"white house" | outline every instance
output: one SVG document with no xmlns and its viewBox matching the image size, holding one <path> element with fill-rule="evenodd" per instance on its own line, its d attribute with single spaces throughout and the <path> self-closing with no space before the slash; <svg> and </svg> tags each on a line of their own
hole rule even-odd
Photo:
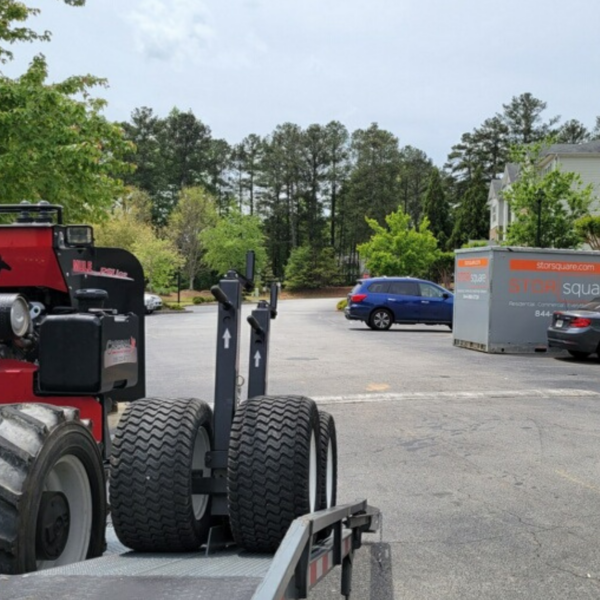
<svg viewBox="0 0 600 600">
<path fill-rule="evenodd" d="M 593 184 L 593 198 L 590 210 L 591 215 L 600 215 L 600 141 L 580 144 L 554 144 L 541 153 L 541 159 L 539 165 L 540 171 L 545 172 L 560 167 L 562 171 L 578 173 L 581 177 L 583 185 Z M 502 177 L 491 182 L 488 197 L 488 204 L 490 208 L 490 241 L 502 241 L 510 224 L 512 217 L 508 204 L 503 198 L 502 192 L 518 179 L 518 165 L 510 163 L 506 165 Z"/>
</svg>

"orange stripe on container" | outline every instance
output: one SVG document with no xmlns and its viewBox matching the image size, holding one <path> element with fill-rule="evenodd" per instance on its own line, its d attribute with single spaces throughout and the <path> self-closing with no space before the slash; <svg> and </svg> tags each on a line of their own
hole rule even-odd
<svg viewBox="0 0 600 600">
<path fill-rule="evenodd" d="M 509 268 L 513 271 L 528 271 L 554 273 L 565 273 L 581 275 L 596 274 L 600 274 L 600 263 L 591 263 L 568 261 L 545 260 L 517 259 L 509 261 Z"/>
<path fill-rule="evenodd" d="M 458 267 L 466 268 L 470 268 L 487 267 L 489 263 L 488 258 L 474 258 L 470 259 L 458 259 Z"/>
</svg>

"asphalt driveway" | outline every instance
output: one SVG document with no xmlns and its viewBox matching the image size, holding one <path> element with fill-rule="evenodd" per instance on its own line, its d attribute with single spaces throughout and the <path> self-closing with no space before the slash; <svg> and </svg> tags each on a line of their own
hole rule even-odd
<svg viewBox="0 0 600 600">
<path fill-rule="evenodd" d="M 599 428 L 600 416 L 600 363 L 545 355 L 489 355 L 452 347 L 452 333 L 445 327 L 396 326 L 388 332 L 374 332 L 335 311 L 335 300 L 288 300 L 280 303 L 280 314 L 272 329 L 269 394 L 307 394 L 336 417 L 340 460 L 339 501 L 365 497 L 384 512 L 383 536 L 366 536 L 368 542 L 356 557 L 353 597 L 360 600 L 419 599 L 576 599 L 600 597 L 600 510 Z M 214 306 L 201 306 L 184 315 L 154 315 L 147 319 L 148 345 L 148 396 L 196 396 L 211 401 L 214 393 L 216 322 Z M 338 598 L 339 581 L 327 578 L 319 587 L 315 600 Z M 246 374 L 248 330 L 242 337 L 241 374 Z"/>
</svg>

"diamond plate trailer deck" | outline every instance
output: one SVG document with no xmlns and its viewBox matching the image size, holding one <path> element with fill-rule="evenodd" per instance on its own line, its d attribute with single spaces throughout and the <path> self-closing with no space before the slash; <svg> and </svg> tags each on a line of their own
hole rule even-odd
<svg viewBox="0 0 600 600">
<path fill-rule="evenodd" d="M 0 599 L 5 600 L 104 600 L 108 598 L 119 600 L 279 600 L 306 598 L 312 588 L 338 565 L 342 566 L 341 595 L 350 597 L 353 552 L 360 547 L 362 532 L 379 530 L 381 513 L 363 500 L 300 517 L 293 522 L 275 555 L 253 554 L 233 549 L 225 549 L 212 554 L 205 552 L 178 554 L 146 554 L 130 552 L 120 544 L 111 526 L 107 528 L 108 553 L 100 558 L 19 576 L 0 576 Z M 319 544 L 312 544 L 314 534 L 333 526 L 332 534 Z"/>
</svg>

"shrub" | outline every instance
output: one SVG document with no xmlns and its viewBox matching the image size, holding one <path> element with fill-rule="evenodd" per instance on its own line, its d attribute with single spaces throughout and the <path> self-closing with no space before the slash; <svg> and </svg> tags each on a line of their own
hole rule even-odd
<svg viewBox="0 0 600 600">
<path fill-rule="evenodd" d="M 182 311 L 186 309 L 185 308 L 179 304 L 172 302 L 165 302 L 163 305 L 164 308 L 168 310 L 178 311 Z"/>
<path fill-rule="evenodd" d="M 210 302 L 215 302 L 216 300 L 212 295 L 210 296 L 194 296 L 192 300 L 192 303 L 197 305 Z"/>
<path fill-rule="evenodd" d="M 292 291 L 300 289 L 317 289 L 322 287 L 339 285 L 342 281 L 333 249 L 329 247 L 321 248 L 306 245 L 292 250 L 289 260 L 285 269 L 285 287 Z"/>
</svg>

